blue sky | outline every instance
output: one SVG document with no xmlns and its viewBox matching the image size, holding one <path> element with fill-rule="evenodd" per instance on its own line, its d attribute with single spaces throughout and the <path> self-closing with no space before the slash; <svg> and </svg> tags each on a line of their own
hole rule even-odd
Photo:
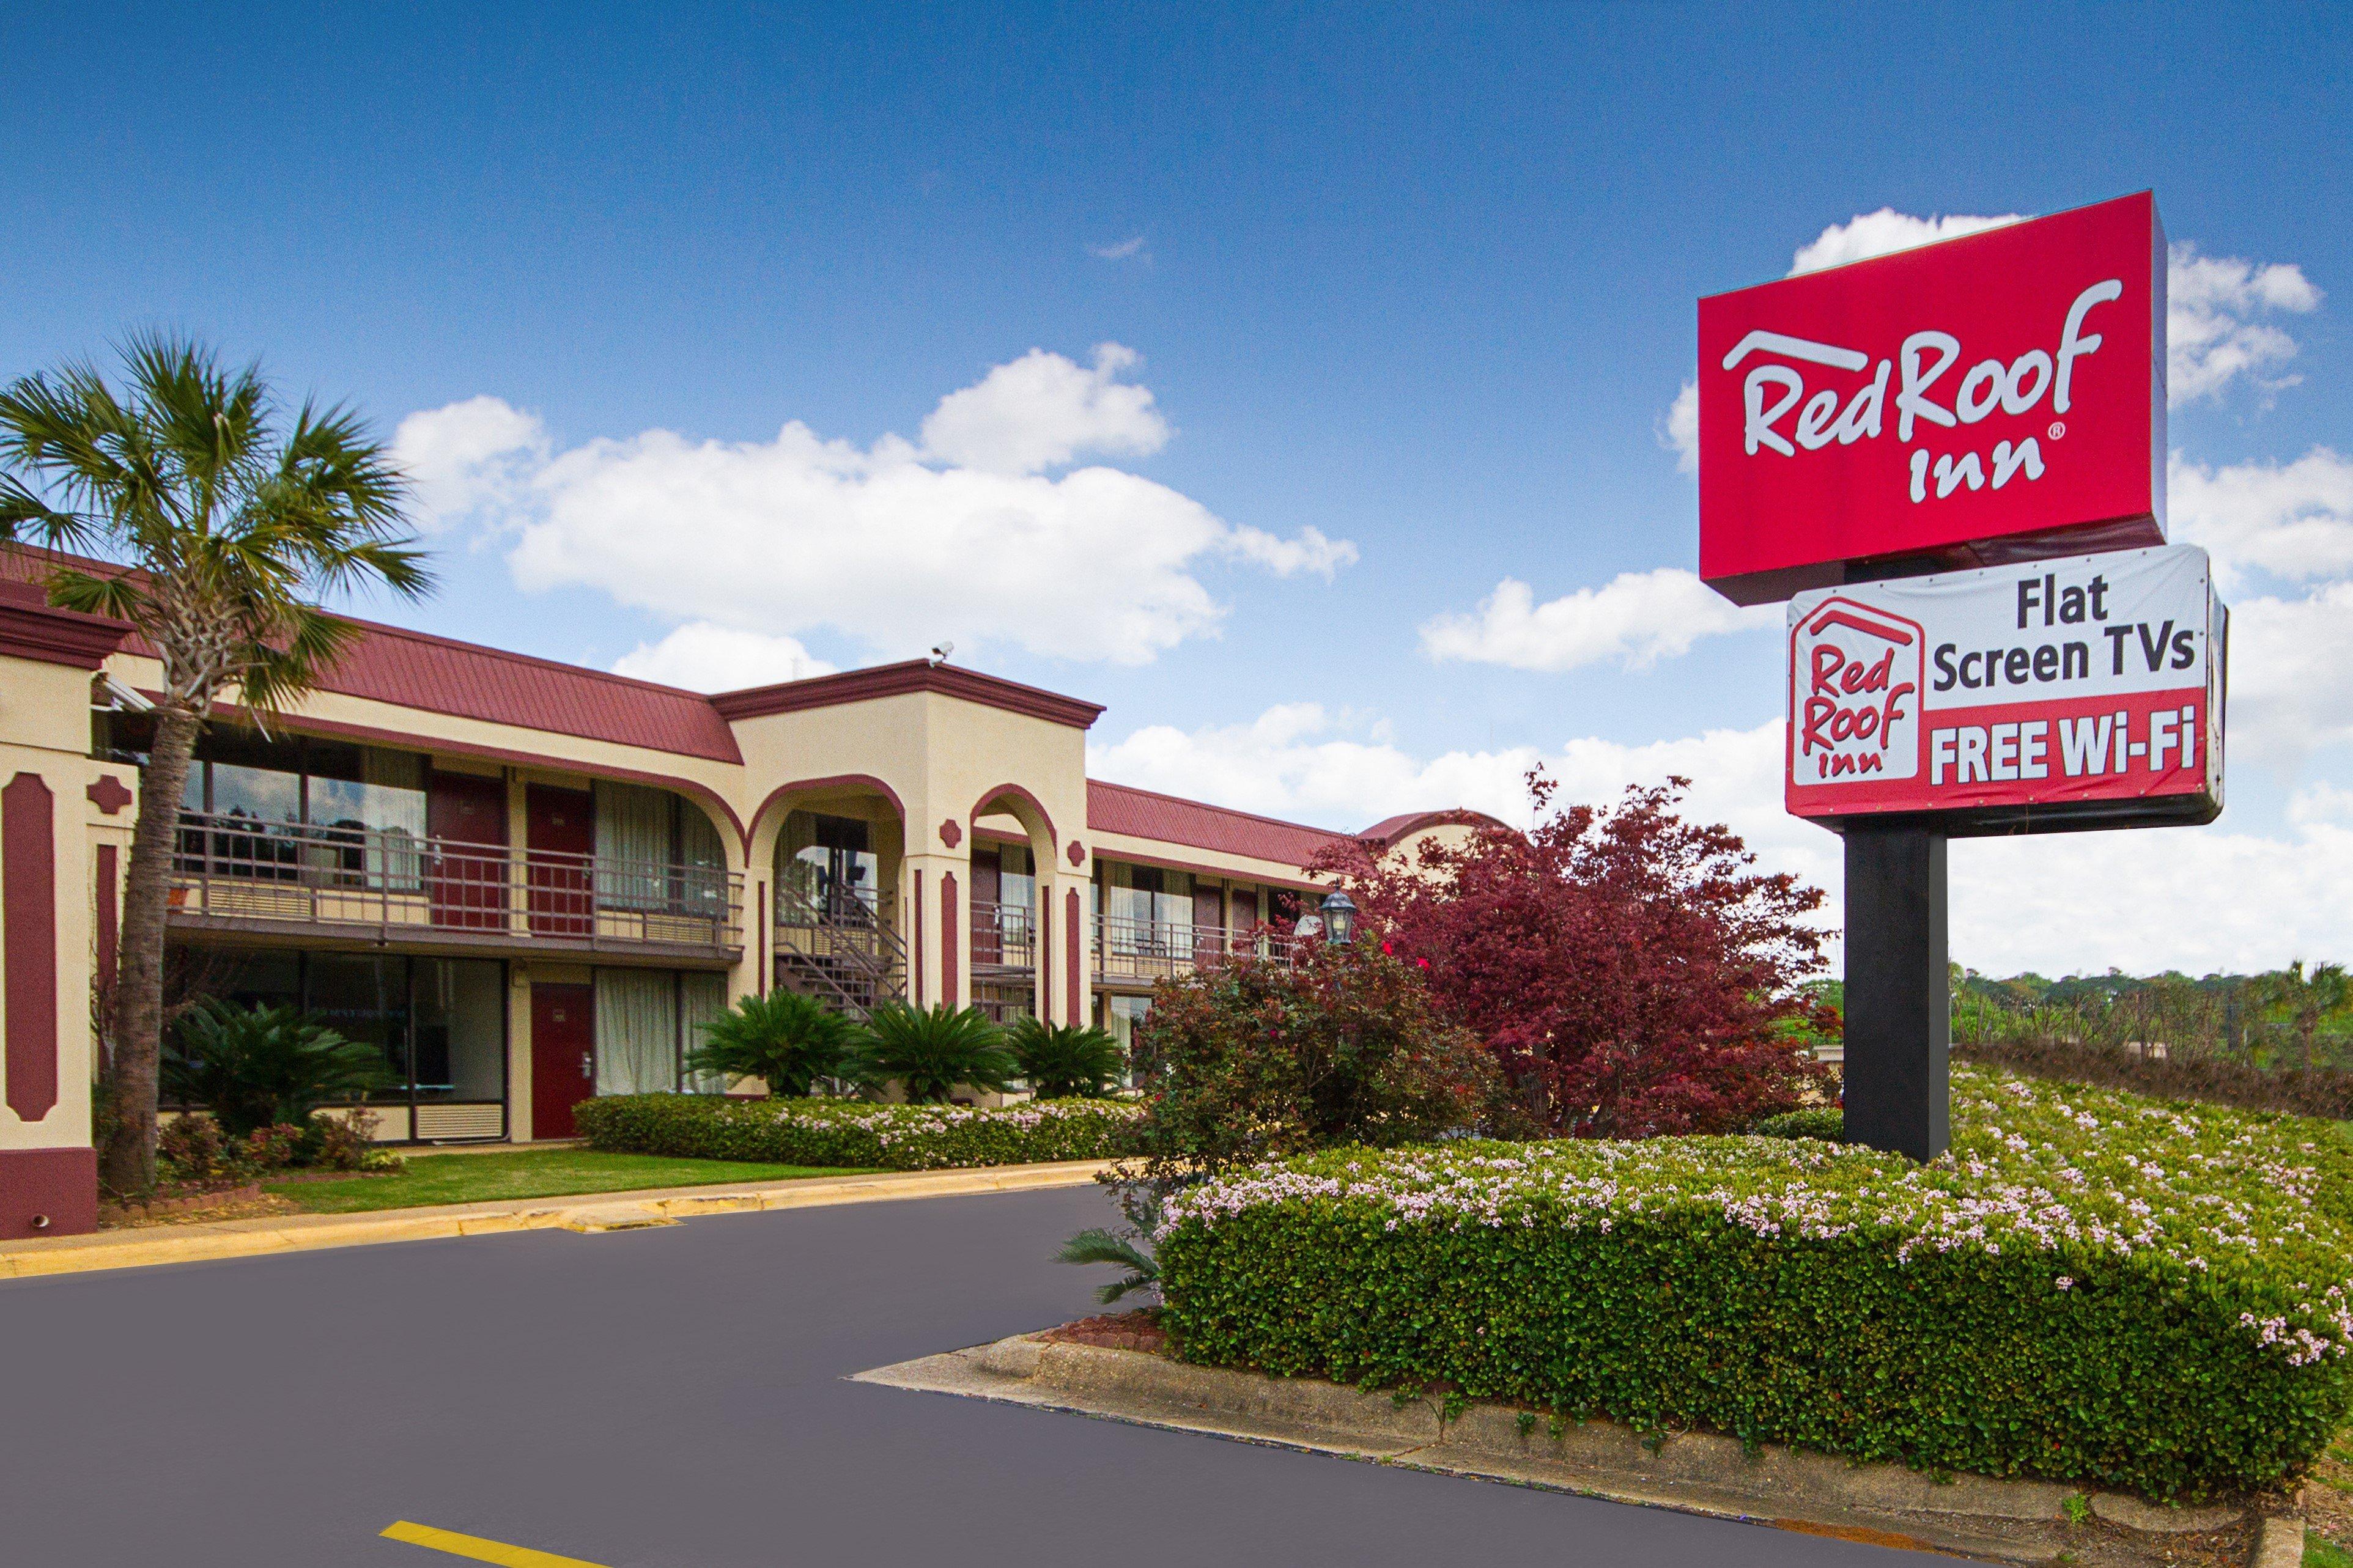
<svg viewBox="0 0 2353 1568">
<path fill-rule="evenodd" d="M 149 323 L 194 329 L 301 387 L 354 399 L 417 456 L 448 590 L 403 619 L 458 636 L 684 680 L 902 658 L 953 637 L 961 660 L 1111 704 L 1096 733 L 1099 772 L 1338 826 L 1451 800 L 1504 808 L 1518 772 L 1540 759 L 1587 795 L 1675 766 L 1773 861 L 1831 879 L 1835 842 L 1783 817 L 1758 762 L 1779 698 L 1776 639 L 1706 623 L 1676 582 L 1613 580 L 1694 563 L 1695 492 L 1663 435 L 1693 357 L 1695 297 L 1782 275 L 1799 248 L 1862 215 L 2037 214 L 2152 186 L 2172 238 L 2244 272 L 2211 278 L 2217 384 L 2171 412 L 2177 457 L 2201 470 L 2200 537 L 2236 541 L 2233 602 L 2279 606 L 2234 667 L 2232 806 L 2215 829 L 1957 849 L 1956 955 L 1989 969 L 2239 965 L 2353 948 L 2353 704 L 2337 653 L 2353 656 L 2353 562 L 2283 567 L 2285 537 L 2353 538 L 2353 365 L 2339 322 L 2353 216 L 2353 26 L 2330 8 L 2200 6 L 1250 8 L 459 7 L 17 9 L 0 26 L 13 66 L 0 375 L 37 369 Z M 1508 577 L 1540 605 L 1588 590 L 1545 635 L 1482 637 L 1482 608 Z M 1424 631 L 1449 616 L 1462 630 L 1443 659 Z"/>
</svg>

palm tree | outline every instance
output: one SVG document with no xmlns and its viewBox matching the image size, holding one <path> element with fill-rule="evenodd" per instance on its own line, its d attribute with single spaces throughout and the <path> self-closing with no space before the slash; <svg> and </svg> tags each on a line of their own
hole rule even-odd
<svg viewBox="0 0 2353 1568">
<path fill-rule="evenodd" d="M 2295 1032 L 2299 1047 L 2299 1067 L 2313 1067 L 2313 1042 L 2320 1026 L 2353 1011 L 2353 975 L 2340 963 L 2318 963 L 2307 970 L 2302 960 L 2295 960 L 2284 969 L 2257 977 L 2253 988 L 2260 1005 Z"/>
<path fill-rule="evenodd" d="M 177 816 L 194 745 L 216 702 L 231 690 L 248 712 L 270 714 L 303 693 L 357 635 L 317 601 L 336 593 L 381 584 L 406 596 L 422 596 L 432 581 L 400 520 L 405 481 L 354 412 L 305 403 L 289 422 L 257 364 L 230 370 L 211 348 L 182 337 L 147 333 L 122 348 L 126 384 L 121 395 L 86 362 L 20 379 L 0 393 L 0 540 L 100 553 L 106 562 L 51 560 L 45 583 L 51 604 L 127 621 L 151 646 L 164 670 L 128 868 L 115 982 L 110 1094 L 117 1120 L 101 1155 L 101 1180 L 118 1194 L 143 1193 L 153 1185 L 166 896 Z"/>
<path fill-rule="evenodd" d="M 863 1032 L 853 1020 L 803 994 L 780 989 L 767 996 L 745 994 L 715 1021 L 703 1026 L 704 1041 L 687 1055 L 684 1065 L 691 1073 L 762 1079 L 773 1097 L 807 1098 L 817 1079 L 860 1081 L 860 1047 Z"/>
<path fill-rule="evenodd" d="M 910 1103 L 945 1101 L 958 1085 L 987 1092 L 1002 1092 L 1018 1074 L 1018 1064 L 1004 1045 L 1002 1030 L 977 1007 L 917 1009 L 902 1002 L 887 1002 L 873 1009 L 867 1023 L 868 1037 L 861 1053 L 862 1073 L 876 1081 L 897 1079 Z"/>
<path fill-rule="evenodd" d="M 1118 1042 L 1103 1029 L 1095 1026 L 1050 1024 L 1030 1015 L 1017 1019 L 1006 1031 L 1006 1042 L 1019 1066 L 1020 1074 L 1038 1098 L 1107 1098 L 1125 1062 Z"/>
</svg>

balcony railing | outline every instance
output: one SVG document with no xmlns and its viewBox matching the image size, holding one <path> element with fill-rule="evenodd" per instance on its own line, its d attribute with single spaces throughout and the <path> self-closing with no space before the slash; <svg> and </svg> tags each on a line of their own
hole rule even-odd
<svg viewBox="0 0 2353 1568">
<path fill-rule="evenodd" d="M 1036 925 L 1034 912 L 1024 905 L 973 900 L 970 909 L 972 963 L 976 973 L 991 969 L 1034 969 L 1036 963 Z"/>
<path fill-rule="evenodd" d="M 1289 952 L 1293 939 L 1262 927 L 1240 931 L 1112 915 L 1097 915 L 1094 936 L 1096 982 L 1144 984 L 1190 972 L 1200 963 L 1236 953 L 1277 956 Z"/>
<path fill-rule="evenodd" d="M 896 900 L 871 897 L 862 889 L 812 889 L 783 882 L 776 890 L 773 916 L 776 974 L 777 983 L 861 1017 L 881 1003 L 905 996 L 908 951 L 897 926 Z"/>
<path fill-rule="evenodd" d="M 455 941 L 476 944 L 548 942 L 598 950 L 665 949 L 741 950 L 743 877 L 716 868 L 509 848 L 424 837 L 403 830 L 276 824 L 242 816 L 183 812 L 173 867 L 171 910 L 175 917 L 221 921 L 375 929 L 380 940 Z"/>
</svg>

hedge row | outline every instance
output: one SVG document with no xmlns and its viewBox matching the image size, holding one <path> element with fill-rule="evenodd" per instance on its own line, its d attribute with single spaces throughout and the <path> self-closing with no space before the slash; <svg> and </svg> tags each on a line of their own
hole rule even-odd
<svg viewBox="0 0 2353 1568">
<path fill-rule="evenodd" d="M 1039 1101 L 990 1110 L 947 1106 L 890 1105 L 842 1100 L 740 1100 L 713 1095 L 649 1094 L 590 1099 L 575 1107 L 575 1122 L 593 1148 L 614 1152 L 842 1167 L 916 1170 L 1111 1158 L 1129 1152 L 1138 1108 L 1125 1101 L 1080 1100 Z"/>
<path fill-rule="evenodd" d="M 2193 1497 L 2264 1485 L 2302 1468 L 2345 1420 L 2353 1383 L 2346 1144 L 2333 1126 L 1957 1069 L 1952 1154 L 1931 1164 L 1816 1141 L 1747 1137 L 1333 1151 L 1194 1189 L 1173 1203 L 1156 1240 L 1167 1323 L 1187 1359 L 1381 1386 L 1438 1386 L 1575 1415 L 1606 1415 L 1652 1431 L 1701 1425 L 1742 1437 L 1930 1468 L 2044 1477 Z"/>
</svg>

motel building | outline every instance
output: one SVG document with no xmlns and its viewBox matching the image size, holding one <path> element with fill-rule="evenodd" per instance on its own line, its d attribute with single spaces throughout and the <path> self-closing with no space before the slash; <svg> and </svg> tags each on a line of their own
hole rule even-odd
<svg viewBox="0 0 2353 1568">
<path fill-rule="evenodd" d="M 167 994 L 297 1005 L 347 1037 L 377 1046 L 401 1086 L 369 1101 L 383 1140 L 420 1143 L 565 1139 L 587 1096 L 721 1088 L 688 1081 L 681 1064 L 702 1026 L 743 994 L 790 987 L 853 1015 L 892 998 L 1099 1025 L 1125 1041 L 1157 981 L 1240 946 L 1266 947 L 1324 892 L 1303 868 L 1343 835 L 1087 778 L 1084 741 L 1100 706 L 943 663 L 911 661 L 708 696 L 390 626 L 363 623 L 364 637 L 306 701 L 263 727 L 216 720 L 201 740 L 185 795 L 169 894 Z M 94 981 L 111 973 L 147 723 L 137 695 L 160 687 L 160 666 L 120 623 L 47 607 L 19 557 L 0 567 L 0 1238 L 90 1226 Z M 1428 813 L 1377 824 L 1361 834 L 1392 849 L 1467 831 L 1460 813 Z"/>
</svg>

